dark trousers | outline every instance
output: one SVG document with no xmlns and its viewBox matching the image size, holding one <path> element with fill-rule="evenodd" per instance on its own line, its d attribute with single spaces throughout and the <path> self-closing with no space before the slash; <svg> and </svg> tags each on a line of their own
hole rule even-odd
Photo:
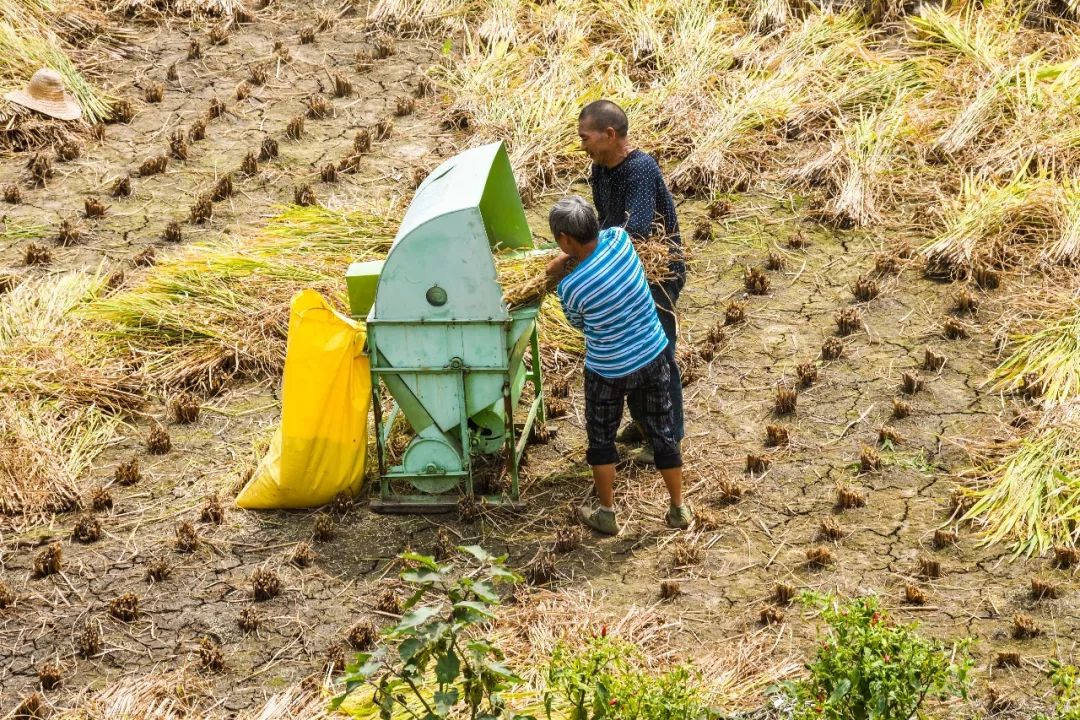
<svg viewBox="0 0 1080 720">
<path fill-rule="evenodd" d="M 619 460 L 615 439 L 622 416 L 624 404 L 641 409 L 645 434 L 653 449 L 655 466 L 661 470 L 682 467 L 682 462 L 678 440 L 675 434 L 673 408 L 670 396 L 669 364 L 663 352 L 644 367 L 620 378 L 605 378 L 585 368 L 585 415 L 588 444 L 586 459 L 591 466 L 613 464 Z"/>
<path fill-rule="evenodd" d="M 670 394 L 674 419 L 674 428 L 676 440 L 681 441 L 685 435 L 682 389 L 681 378 L 676 359 L 676 313 L 675 306 L 685 280 L 679 279 L 650 287 L 657 309 L 659 319 L 669 343 L 663 353 L 669 364 Z M 628 405 L 631 417 L 639 426 L 645 428 L 645 413 L 640 404 L 628 397 Z"/>
</svg>

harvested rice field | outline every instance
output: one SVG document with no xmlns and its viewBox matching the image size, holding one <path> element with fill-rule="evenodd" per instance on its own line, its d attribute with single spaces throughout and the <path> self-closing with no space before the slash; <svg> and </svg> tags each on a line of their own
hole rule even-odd
<svg viewBox="0 0 1080 720">
<path fill-rule="evenodd" d="M 61 122 L 0 101 L 0 714 L 22 718 L 737 718 L 742 719 L 1080 718 L 1080 349 L 1080 18 L 1072 2 L 1002 0 L 923 2 L 395 0 L 361 3 L 207 0 L 0 0 L 0 87 L 21 89 L 38 66 L 52 65 L 82 106 L 84 121 Z M 605 96 L 627 108 L 631 143 L 656 157 L 674 195 L 688 263 L 676 345 L 686 412 L 685 493 L 696 519 L 687 531 L 667 528 L 664 482 L 623 444 L 616 485 L 617 537 L 599 536 L 575 520 L 574 509 L 591 498 L 583 397 L 583 341 L 548 295 L 538 322 L 548 418 L 534 433 L 522 466 L 520 508 L 464 502 L 442 514 L 379 514 L 369 508 L 379 469 L 369 460 L 363 491 L 308 510 L 244 510 L 235 503 L 282 421 L 282 382 L 292 296 L 311 287 L 347 313 L 345 270 L 351 262 L 385 258 L 419 184 L 440 163 L 466 148 L 503 141 L 536 246 L 551 247 L 546 213 L 560 196 L 591 193 L 575 124 L 582 105 Z M 499 258 L 496 266 L 511 306 L 537 301 L 537 263 Z M 496 454 L 478 473 L 489 490 L 506 490 L 505 460 Z M 387 443 L 396 458 L 413 435 L 399 419 Z M 639 249 L 650 278 L 665 264 L 653 246 Z"/>
</svg>

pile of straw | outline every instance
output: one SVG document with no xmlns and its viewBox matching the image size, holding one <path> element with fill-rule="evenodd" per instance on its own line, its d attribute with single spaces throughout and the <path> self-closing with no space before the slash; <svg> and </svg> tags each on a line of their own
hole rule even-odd
<svg viewBox="0 0 1080 720">
<path fill-rule="evenodd" d="M 49 716 L 61 720 L 112 720 L 116 718 L 127 720 L 183 720 L 187 718 L 219 716 L 221 702 L 207 678 L 188 671 L 168 669 L 151 672 L 140 678 L 122 678 L 102 687 L 94 686 L 85 688 L 67 707 L 58 709 Z M 292 686 L 271 696 L 261 705 L 230 715 L 238 720 L 289 720 L 296 717 L 311 720 L 326 720 L 332 716 L 328 711 L 329 697 L 323 688 L 306 689 L 299 686 Z"/>
<path fill-rule="evenodd" d="M 92 459 L 116 436 L 120 417 L 140 406 L 143 398 L 137 379 L 104 347 L 94 342 L 77 316 L 79 311 L 103 292 L 106 282 L 99 276 L 83 273 L 70 273 L 38 279 L 26 279 L 5 295 L 0 306 L 0 505 L 0 514 L 15 516 L 15 527 L 46 519 L 50 513 L 73 508 L 77 504 L 79 482 L 87 476 Z"/>
<path fill-rule="evenodd" d="M 277 377 L 283 366 L 290 300 L 299 289 L 314 288 L 343 307 L 344 270 L 351 261 L 375 259 L 386 253 L 396 231 L 396 223 L 386 215 L 361 212 L 341 212 L 315 207 L 289 207 L 276 216 L 255 238 L 242 242 L 224 242 L 195 246 L 176 257 L 158 263 L 140 283 L 119 294 L 94 302 L 85 313 L 95 323 L 98 337 L 121 351 L 144 375 L 153 387 L 190 387 L 212 392 L 232 377 Z"/>
<path fill-rule="evenodd" d="M 0 396 L 25 400 L 49 400 L 62 409 L 92 407 L 123 414 L 136 408 L 142 403 L 141 387 L 121 361 L 109 356 L 108 349 L 90 340 L 85 325 L 77 318 L 82 309 L 99 298 L 106 289 L 105 279 L 98 275 L 83 273 L 69 273 L 40 279 L 27 279 L 5 295 L 0 307 Z"/>
<path fill-rule="evenodd" d="M 245 7 L 242 0 L 120 0 L 113 10 L 129 16 L 142 17 L 156 17 L 166 15 L 175 15 L 185 17 L 199 17 L 232 18 L 237 9 Z"/>
<path fill-rule="evenodd" d="M 43 401 L 19 401 L 4 397 L 0 401 L 0 512 L 5 518 L 0 525 L 19 530 L 33 524 L 47 522 L 53 513 L 75 509 L 79 504 L 80 481 L 87 477 L 93 461 L 115 436 L 118 428 L 118 420 L 95 407 L 61 409 L 54 403 Z"/>
<path fill-rule="evenodd" d="M 1075 546 L 1080 542 L 1080 406 L 1080 400 L 1073 399 L 1046 412 L 1034 428 L 1023 435 L 990 448 L 990 453 L 999 460 L 989 462 L 980 469 L 984 479 L 967 492 L 976 501 L 962 517 L 981 526 L 985 543 L 1013 541 L 1016 554 L 1042 554 L 1056 545 Z"/>
</svg>

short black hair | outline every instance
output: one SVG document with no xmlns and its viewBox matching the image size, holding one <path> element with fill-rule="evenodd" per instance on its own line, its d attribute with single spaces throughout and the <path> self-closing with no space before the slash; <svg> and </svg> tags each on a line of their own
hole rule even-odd
<svg viewBox="0 0 1080 720">
<path fill-rule="evenodd" d="M 609 127 L 613 129 L 619 137 L 626 137 L 629 127 L 627 116 L 620 106 L 610 100 L 602 99 L 590 103 L 584 107 L 579 115 L 579 122 L 586 119 L 593 129 L 603 130 Z"/>
</svg>

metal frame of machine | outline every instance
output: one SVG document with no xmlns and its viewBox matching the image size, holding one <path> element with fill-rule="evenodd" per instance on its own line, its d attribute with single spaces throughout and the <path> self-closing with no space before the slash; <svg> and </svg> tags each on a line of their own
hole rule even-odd
<svg viewBox="0 0 1080 720">
<path fill-rule="evenodd" d="M 386 512 L 438 512 L 456 508 L 462 496 L 476 498 L 474 457 L 503 451 L 510 488 L 502 494 L 482 496 L 487 503 L 520 504 L 519 468 L 535 422 L 546 423 L 537 329 L 538 305 L 508 310 L 495 271 L 493 251 L 533 251 L 533 242 L 506 152 L 501 142 L 468 150 L 446 161 L 419 186 L 385 261 L 352 265 L 346 277 L 354 317 L 366 319 L 368 351 L 370 355 L 379 486 L 371 508 Z M 400 412 L 415 433 L 396 466 L 390 467 L 388 441 Z M 534 391 L 522 424 L 514 418 L 526 410 L 517 406 L 526 382 Z M 393 399 L 388 413 L 382 406 L 384 392 Z M 406 482 L 419 492 L 400 492 Z M 531 364 L 522 360 L 531 349 Z"/>
</svg>

